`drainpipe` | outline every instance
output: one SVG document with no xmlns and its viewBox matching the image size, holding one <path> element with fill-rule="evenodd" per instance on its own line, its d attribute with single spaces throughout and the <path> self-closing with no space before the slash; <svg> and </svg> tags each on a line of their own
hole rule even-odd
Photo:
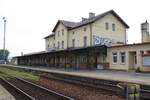
<svg viewBox="0 0 150 100">
<path fill-rule="evenodd" d="M 92 24 L 90 24 L 90 46 L 92 46 Z"/>
</svg>

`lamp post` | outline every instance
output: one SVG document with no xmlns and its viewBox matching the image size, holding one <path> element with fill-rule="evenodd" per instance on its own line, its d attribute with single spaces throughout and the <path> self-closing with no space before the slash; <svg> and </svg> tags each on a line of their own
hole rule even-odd
<svg viewBox="0 0 150 100">
<path fill-rule="evenodd" d="M 6 65 L 6 58 L 5 45 L 5 41 L 6 29 L 6 17 L 3 17 L 4 25 L 4 40 L 3 44 L 4 42 L 3 46 L 3 50 L 4 62 Z"/>
</svg>

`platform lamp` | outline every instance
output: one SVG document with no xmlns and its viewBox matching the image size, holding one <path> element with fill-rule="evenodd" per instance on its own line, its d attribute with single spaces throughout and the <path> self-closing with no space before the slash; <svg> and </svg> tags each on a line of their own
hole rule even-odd
<svg viewBox="0 0 150 100">
<path fill-rule="evenodd" d="M 4 40 L 3 44 L 4 42 L 3 47 L 3 52 L 4 60 L 4 64 L 6 64 L 6 58 L 5 45 L 5 41 L 6 29 L 6 17 L 3 17 L 4 25 Z"/>
</svg>

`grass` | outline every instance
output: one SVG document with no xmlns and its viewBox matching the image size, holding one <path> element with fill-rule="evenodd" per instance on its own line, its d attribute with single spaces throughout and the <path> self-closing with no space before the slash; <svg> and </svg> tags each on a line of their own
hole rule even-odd
<svg viewBox="0 0 150 100">
<path fill-rule="evenodd" d="M 12 76 L 16 77 L 30 80 L 34 81 L 38 81 L 39 80 L 39 76 L 33 75 L 33 73 L 26 72 L 15 70 L 2 67 L 0 67 L 0 77 L 7 77 Z"/>
</svg>

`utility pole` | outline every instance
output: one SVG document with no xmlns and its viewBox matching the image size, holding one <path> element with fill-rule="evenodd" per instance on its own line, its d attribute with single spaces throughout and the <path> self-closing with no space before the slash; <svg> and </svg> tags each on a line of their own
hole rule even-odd
<svg viewBox="0 0 150 100">
<path fill-rule="evenodd" d="M 4 40 L 3 44 L 4 42 L 3 46 L 3 50 L 4 62 L 6 65 L 6 58 L 5 45 L 5 41 L 6 29 L 6 17 L 3 17 L 4 25 Z"/>
</svg>

